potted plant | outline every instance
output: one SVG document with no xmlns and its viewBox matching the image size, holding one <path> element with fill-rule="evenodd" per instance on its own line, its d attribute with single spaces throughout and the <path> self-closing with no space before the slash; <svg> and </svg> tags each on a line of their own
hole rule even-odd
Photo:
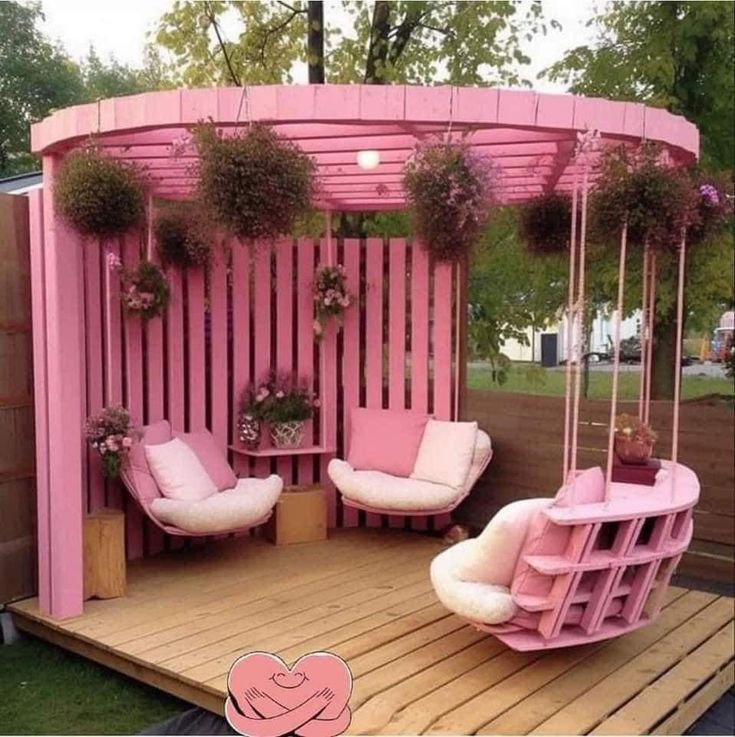
<svg viewBox="0 0 735 737">
<path fill-rule="evenodd" d="M 284 449 L 300 447 L 303 440 L 305 422 L 313 416 L 314 409 L 320 406 L 318 399 L 313 398 L 306 380 L 299 380 L 288 374 L 272 374 L 257 387 L 253 402 L 260 405 L 261 417 L 269 424 L 269 436 L 274 447 Z"/>
<path fill-rule="evenodd" d="M 255 450 L 260 447 L 262 431 L 261 427 L 263 403 L 262 387 L 259 387 L 257 392 L 253 386 L 246 386 L 241 393 L 238 408 L 237 426 L 238 438 L 246 449 Z"/>
<path fill-rule="evenodd" d="M 134 166 L 104 155 L 95 147 L 91 145 L 69 154 L 64 159 L 54 179 L 54 199 L 60 215 L 82 235 L 104 238 L 125 233 L 143 222 L 145 210 L 145 184 L 141 171 Z"/>
<path fill-rule="evenodd" d="M 99 414 L 91 416 L 86 420 L 85 434 L 89 443 L 99 454 L 102 460 L 103 474 L 108 478 L 118 478 L 123 459 L 133 444 L 136 434 L 132 426 L 129 413 L 123 406 L 111 406 L 103 409 Z"/>
<path fill-rule="evenodd" d="M 621 463 L 638 465 L 644 464 L 650 459 L 654 443 L 657 439 L 657 435 L 650 426 L 642 422 L 638 417 L 623 413 L 617 416 L 615 420 L 614 437 L 614 450 Z"/>
<path fill-rule="evenodd" d="M 312 200 L 315 163 L 297 145 L 281 137 L 268 125 L 256 123 L 249 126 L 243 133 L 226 136 L 212 124 L 199 124 L 194 131 L 194 140 L 198 153 L 199 197 L 201 203 L 211 218 L 234 236 L 251 243 L 257 240 L 272 240 L 281 235 L 291 232 L 298 217 L 309 212 Z"/>
<path fill-rule="evenodd" d="M 569 248 L 572 213 L 571 198 L 567 195 L 554 192 L 549 192 L 541 195 L 527 203 L 521 210 L 520 221 L 522 237 L 527 248 L 532 252 L 539 254 L 547 254 L 563 252 Z"/>
<path fill-rule="evenodd" d="M 314 298 L 316 310 L 316 318 L 314 324 L 314 331 L 317 339 L 321 339 L 326 321 L 331 318 L 335 319 L 338 325 L 342 324 L 344 312 L 352 303 L 352 295 L 346 287 L 346 273 L 343 265 L 336 266 L 322 266 L 317 269 L 314 285 Z"/>
<path fill-rule="evenodd" d="M 159 258 L 164 265 L 172 265 L 184 268 L 206 266 L 210 261 L 212 246 L 210 233 L 212 229 L 207 222 L 205 214 L 193 203 L 177 203 L 168 205 L 157 214 L 153 228 Z"/>
<path fill-rule="evenodd" d="M 624 225 L 627 221 L 629 242 L 641 246 L 647 243 L 654 249 L 675 251 L 681 240 L 682 233 L 696 218 L 697 194 L 690 175 L 685 169 L 666 166 L 659 159 L 660 149 L 648 143 L 633 152 L 621 147 L 610 150 L 603 155 L 601 169 L 591 200 L 592 231 L 603 241 L 618 237 Z"/>
<path fill-rule="evenodd" d="M 403 182 L 408 201 L 412 208 L 416 233 L 424 247 L 439 261 L 460 261 L 469 254 L 480 233 L 482 227 L 488 217 L 493 186 L 493 172 L 490 159 L 473 152 L 467 143 L 434 142 L 419 145 L 405 167 Z"/>
<path fill-rule="evenodd" d="M 170 299 L 170 291 L 165 276 L 159 266 L 152 262 L 143 259 L 134 269 L 126 269 L 117 255 L 109 253 L 107 257 L 108 266 L 111 270 L 119 272 L 121 281 L 121 299 L 126 313 L 138 316 L 145 320 L 162 315 Z"/>
</svg>

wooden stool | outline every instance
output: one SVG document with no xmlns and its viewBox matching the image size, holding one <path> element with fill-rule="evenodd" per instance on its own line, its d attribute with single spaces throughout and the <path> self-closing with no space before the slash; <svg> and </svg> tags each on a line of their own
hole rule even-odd
<svg viewBox="0 0 735 737">
<path fill-rule="evenodd" d="M 306 487 L 286 487 L 279 498 L 271 517 L 264 526 L 266 538 L 277 545 L 318 541 L 327 539 L 327 512 L 326 495 L 323 488 L 317 485 Z"/>
<path fill-rule="evenodd" d="M 119 509 L 101 508 L 85 517 L 83 527 L 84 589 L 84 599 L 95 598 L 106 599 L 124 596 L 126 591 L 125 524 L 125 514 Z"/>
</svg>

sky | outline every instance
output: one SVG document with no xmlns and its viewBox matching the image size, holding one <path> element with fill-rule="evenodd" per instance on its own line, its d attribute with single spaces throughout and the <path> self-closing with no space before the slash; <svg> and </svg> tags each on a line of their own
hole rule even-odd
<svg viewBox="0 0 735 737">
<path fill-rule="evenodd" d="M 46 19 L 43 29 L 53 38 L 59 40 L 69 53 L 77 59 L 84 57 L 92 44 L 103 58 L 112 55 L 119 61 L 135 66 L 141 63 L 148 34 L 155 30 L 158 18 L 172 5 L 172 0 L 128 0 L 112 2 L 108 0 L 42 0 L 42 6 Z M 538 78 L 538 73 L 560 58 L 566 50 L 591 40 L 592 32 L 584 25 L 597 5 L 591 0 L 543 0 L 545 15 L 557 19 L 562 25 L 562 31 L 551 31 L 549 35 L 528 45 L 525 51 L 532 60 L 531 66 L 525 68 L 524 75 L 534 81 L 534 88 L 540 91 L 564 91 L 560 86 Z M 305 70 L 297 76 L 296 82 L 306 82 Z M 330 7 L 336 0 L 327 0 L 326 14 L 329 18 Z"/>
</svg>

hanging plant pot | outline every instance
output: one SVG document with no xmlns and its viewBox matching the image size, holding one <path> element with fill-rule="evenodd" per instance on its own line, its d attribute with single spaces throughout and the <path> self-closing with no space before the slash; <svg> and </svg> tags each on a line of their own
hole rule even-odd
<svg viewBox="0 0 735 737">
<path fill-rule="evenodd" d="M 134 166 L 106 156 L 93 146 L 88 146 L 65 157 L 54 179 L 54 198 L 56 207 L 63 219 L 83 235 L 104 238 L 122 234 L 138 226 L 143 222 L 145 210 L 145 187 L 142 173 Z"/>
<path fill-rule="evenodd" d="M 467 144 L 433 142 L 418 146 L 405 168 L 403 182 L 413 213 L 415 231 L 423 246 L 439 261 L 459 261 L 469 255 L 489 215 L 493 185 L 493 172 L 490 160 L 473 153 Z"/>
<path fill-rule="evenodd" d="M 141 261 L 134 269 L 126 269 L 116 256 L 108 257 L 108 264 L 111 269 L 119 271 L 121 280 L 121 298 L 125 312 L 145 320 L 162 315 L 168 305 L 170 297 L 170 290 L 164 274 L 156 264 L 148 261 Z"/>
<path fill-rule="evenodd" d="M 271 240 L 291 232 L 298 217 L 307 214 L 312 204 L 314 162 L 293 143 L 278 136 L 270 126 L 258 123 L 250 126 L 241 134 L 226 137 L 211 124 L 201 124 L 194 130 L 194 139 L 199 155 L 199 195 L 202 205 L 213 220 L 234 236 L 251 243 L 258 240 Z"/>
<path fill-rule="evenodd" d="M 304 435 L 304 421 L 298 420 L 292 420 L 294 421 L 274 422 L 269 423 L 269 434 L 273 446 L 279 449 L 291 449 L 300 447 L 303 441 Z"/>
<path fill-rule="evenodd" d="M 527 249 L 532 252 L 540 255 L 564 252 L 569 248 L 572 213 L 571 198 L 566 195 L 553 192 L 539 196 L 521 208 L 520 222 L 522 237 Z"/>
<path fill-rule="evenodd" d="M 652 145 L 645 145 L 633 153 L 622 147 L 607 152 L 603 157 L 601 171 L 591 199 L 592 231 L 600 241 L 617 241 L 626 220 L 628 224 L 628 241 L 638 246 L 648 243 L 652 248 L 659 250 L 675 250 L 680 243 L 682 231 L 696 221 L 697 193 L 689 173 L 683 169 L 666 166 L 659 162 L 659 148 Z"/>
<path fill-rule="evenodd" d="M 212 248 L 211 237 L 211 227 L 208 223 L 205 214 L 193 203 L 168 205 L 158 213 L 153 226 L 153 230 L 159 258 L 164 265 L 172 265 L 185 268 L 206 266 L 210 262 Z"/>
</svg>

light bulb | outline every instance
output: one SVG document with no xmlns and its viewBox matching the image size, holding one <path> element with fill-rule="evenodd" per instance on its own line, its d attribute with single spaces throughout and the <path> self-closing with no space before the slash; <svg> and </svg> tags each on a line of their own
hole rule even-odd
<svg viewBox="0 0 735 737">
<path fill-rule="evenodd" d="M 357 152 L 357 163 L 360 168 L 364 170 L 371 170 L 376 168 L 380 162 L 380 153 L 376 150 L 362 150 Z"/>
</svg>

